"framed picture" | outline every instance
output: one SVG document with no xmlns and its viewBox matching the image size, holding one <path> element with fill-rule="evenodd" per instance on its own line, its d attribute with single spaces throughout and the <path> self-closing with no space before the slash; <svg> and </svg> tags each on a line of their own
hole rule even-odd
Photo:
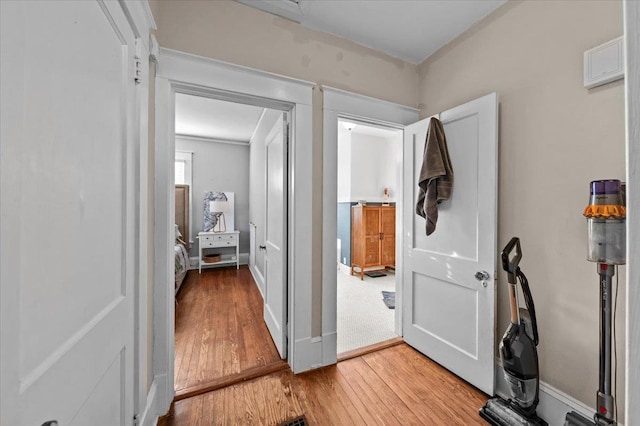
<svg viewBox="0 0 640 426">
<path fill-rule="evenodd" d="M 225 232 L 235 230 L 234 217 L 234 192 L 207 192 L 204 197 L 203 206 L 203 228 L 204 232 Z"/>
</svg>

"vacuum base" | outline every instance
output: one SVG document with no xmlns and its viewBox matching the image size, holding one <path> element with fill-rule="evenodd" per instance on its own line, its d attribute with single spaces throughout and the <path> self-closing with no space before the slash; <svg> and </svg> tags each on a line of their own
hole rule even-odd
<svg viewBox="0 0 640 426">
<path fill-rule="evenodd" d="M 543 420 L 535 414 L 532 416 L 527 417 L 518 412 L 512 407 L 510 403 L 498 397 L 490 399 L 480 410 L 479 413 L 482 418 L 490 424 L 494 426 L 548 426 L 548 423 Z"/>
<path fill-rule="evenodd" d="M 564 426 L 614 426 L 617 424 L 616 421 L 608 419 L 598 415 L 594 416 L 595 421 L 587 418 L 574 411 L 567 413 L 565 420 Z"/>
</svg>

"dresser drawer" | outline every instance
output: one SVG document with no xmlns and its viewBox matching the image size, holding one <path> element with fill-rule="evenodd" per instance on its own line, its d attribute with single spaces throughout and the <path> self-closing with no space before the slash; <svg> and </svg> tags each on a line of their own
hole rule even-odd
<svg viewBox="0 0 640 426">
<path fill-rule="evenodd" d="M 231 246 L 235 246 L 236 244 L 235 240 L 220 240 L 216 241 L 209 241 L 201 242 L 201 247 L 203 248 L 222 247 Z"/>
<path fill-rule="evenodd" d="M 203 248 L 233 246 L 237 245 L 237 234 L 211 234 L 209 235 L 203 235 L 199 236 L 200 242 L 200 246 Z"/>
</svg>

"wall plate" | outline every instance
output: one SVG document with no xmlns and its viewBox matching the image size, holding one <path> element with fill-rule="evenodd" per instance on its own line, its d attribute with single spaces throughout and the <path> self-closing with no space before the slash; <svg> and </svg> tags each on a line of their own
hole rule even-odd
<svg viewBox="0 0 640 426">
<path fill-rule="evenodd" d="M 589 89 L 615 81 L 624 78 L 624 37 L 621 36 L 606 43 L 602 44 L 584 52 L 584 86 Z"/>
</svg>

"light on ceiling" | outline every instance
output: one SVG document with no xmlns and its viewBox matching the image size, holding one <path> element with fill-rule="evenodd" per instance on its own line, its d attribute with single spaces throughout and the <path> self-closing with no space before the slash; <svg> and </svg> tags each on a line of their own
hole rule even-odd
<svg viewBox="0 0 640 426">
<path fill-rule="evenodd" d="M 342 124 L 346 129 L 350 131 L 354 129 L 356 126 L 356 124 L 355 123 L 343 121 Z"/>
</svg>

